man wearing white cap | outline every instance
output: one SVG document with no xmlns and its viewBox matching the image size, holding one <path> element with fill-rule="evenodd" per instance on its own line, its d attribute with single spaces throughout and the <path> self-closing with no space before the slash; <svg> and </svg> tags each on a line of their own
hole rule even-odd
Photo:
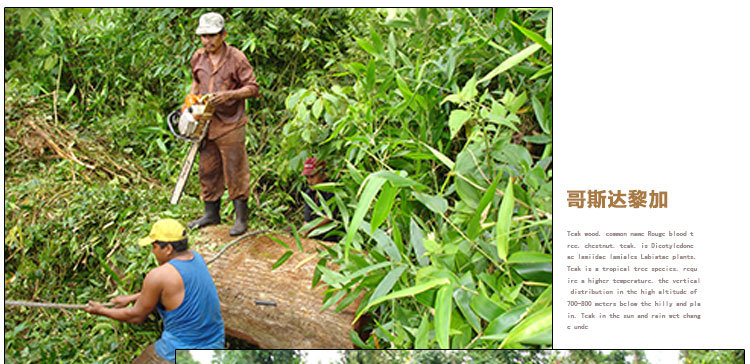
<svg viewBox="0 0 750 364">
<path fill-rule="evenodd" d="M 224 349 L 224 328 L 217 291 L 211 276 L 201 255 L 192 250 L 188 250 L 186 231 L 182 224 L 173 219 L 161 219 L 154 224 L 149 235 L 139 240 L 139 245 L 144 246 L 150 245 L 159 265 L 148 273 L 143 282 L 141 292 L 131 295 L 121 295 L 110 300 L 116 307 L 106 309 L 101 303 L 89 301 L 87 312 L 130 323 L 142 323 L 155 308 L 162 318 L 164 330 L 159 340 L 147 347 L 132 363 L 154 363 L 175 362 L 175 349 Z M 133 302 L 133 306 L 127 307 Z"/>
<path fill-rule="evenodd" d="M 238 49 L 225 43 L 227 34 L 222 16 L 214 11 L 201 15 L 196 32 L 200 36 L 203 47 L 197 50 L 191 58 L 192 80 L 191 94 L 213 94 L 209 101 L 215 108 L 209 127 L 208 133 L 200 150 L 199 165 L 199 176 L 201 184 L 201 198 L 204 203 L 204 213 L 202 217 L 189 223 L 188 228 L 197 228 L 220 223 L 220 200 L 226 188 L 233 203 L 235 212 L 235 222 L 229 233 L 233 236 L 243 234 L 247 228 L 248 209 L 247 202 L 250 193 L 248 156 L 245 147 L 245 126 L 248 122 L 244 100 L 251 97 L 259 97 L 259 86 L 247 57 Z"/>
</svg>

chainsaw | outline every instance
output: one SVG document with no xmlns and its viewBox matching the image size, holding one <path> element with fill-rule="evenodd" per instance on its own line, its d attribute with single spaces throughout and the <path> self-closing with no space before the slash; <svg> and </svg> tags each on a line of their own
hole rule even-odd
<svg viewBox="0 0 750 364">
<path fill-rule="evenodd" d="M 170 200 L 170 204 L 177 204 L 179 201 L 192 168 L 198 150 L 207 133 L 209 124 L 214 110 L 214 106 L 210 105 L 208 99 L 213 95 L 209 94 L 203 96 L 190 94 L 186 98 L 185 102 L 180 110 L 176 110 L 169 114 L 167 121 L 168 126 L 172 134 L 179 139 L 193 143 L 192 144 L 184 162 Z"/>
</svg>

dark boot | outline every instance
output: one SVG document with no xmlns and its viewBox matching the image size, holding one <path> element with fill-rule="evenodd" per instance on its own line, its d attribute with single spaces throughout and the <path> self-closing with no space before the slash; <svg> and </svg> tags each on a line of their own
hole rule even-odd
<svg viewBox="0 0 750 364">
<path fill-rule="evenodd" d="M 189 223 L 188 223 L 187 227 L 191 229 L 200 228 L 210 225 L 214 225 L 220 223 L 220 200 L 212 202 L 204 201 L 204 215 L 200 218 Z"/>
<path fill-rule="evenodd" d="M 248 210 L 248 200 L 235 199 L 233 202 L 235 213 L 235 222 L 233 226 L 230 230 L 230 236 L 235 236 L 243 234 L 247 230 Z"/>
</svg>

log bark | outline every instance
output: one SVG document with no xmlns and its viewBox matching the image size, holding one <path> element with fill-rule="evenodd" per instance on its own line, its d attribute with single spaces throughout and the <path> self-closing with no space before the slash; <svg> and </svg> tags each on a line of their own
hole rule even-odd
<svg viewBox="0 0 750 364">
<path fill-rule="evenodd" d="M 311 282 L 317 259 L 311 259 L 298 267 L 299 263 L 312 255 L 316 255 L 321 244 L 332 244 L 309 239 L 300 239 L 304 252 L 300 252 L 293 237 L 273 235 L 287 244 L 295 253 L 282 265 L 271 272 L 272 266 L 287 250 L 264 234 L 247 238 L 228 249 L 208 267 L 215 282 L 220 300 L 225 328 L 228 335 L 240 338 L 265 349 L 350 349 L 354 347 L 349 335 L 354 317 L 361 297 L 339 313 L 334 312 L 335 305 L 321 312 L 323 293 L 326 288 L 322 283 L 311 290 Z M 208 260 L 224 245 L 232 240 L 228 232 L 229 226 L 220 225 L 202 228 L 200 238 L 191 246 Z M 257 305 L 255 301 L 272 302 L 276 305 Z"/>
</svg>

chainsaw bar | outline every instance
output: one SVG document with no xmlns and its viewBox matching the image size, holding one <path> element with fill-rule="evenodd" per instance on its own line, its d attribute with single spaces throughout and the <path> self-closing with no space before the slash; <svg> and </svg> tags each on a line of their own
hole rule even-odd
<svg viewBox="0 0 750 364">
<path fill-rule="evenodd" d="M 207 120 L 201 136 L 198 141 L 193 141 L 189 151 L 184 162 L 176 184 L 171 197 L 170 202 L 173 205 L 178 203 L 180 199 L 191 171 L 199 148 L 203 139 L 207 133 L 210 120 Z"/>
</svg>

